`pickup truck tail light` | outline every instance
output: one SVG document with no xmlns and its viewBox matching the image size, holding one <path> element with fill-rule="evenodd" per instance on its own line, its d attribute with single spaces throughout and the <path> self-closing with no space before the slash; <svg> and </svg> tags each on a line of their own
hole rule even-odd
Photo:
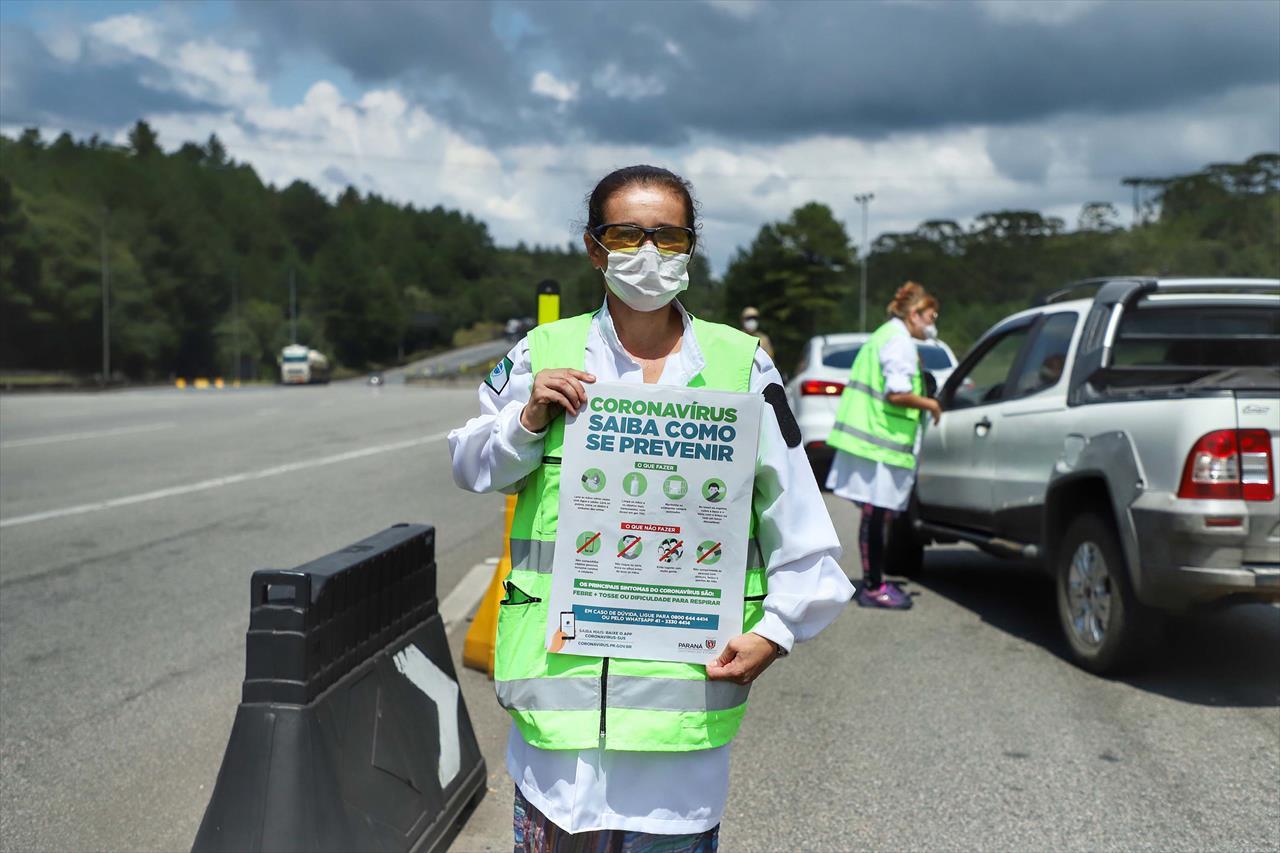
<svg viewBox="0 0 1280 853">
<path fill-rule="evenodd" d="M 836 382 L 825 380 L 806 380 L 801 384 L 800 391 L 802 396 L 837 396 L 842 394 L 845 386 L 844 383 Z"/>
<path fill-rule="evenodd" d="M 1216 430 L 1200 438 L 1192 448 L 1186 460 L 1178 497 L 1197 499 L 1243 499 L 1249 501 L 1271 501 L 1275 495 L 1275 482 L 1270 435 L 1266 429 Z"/>
</svg>

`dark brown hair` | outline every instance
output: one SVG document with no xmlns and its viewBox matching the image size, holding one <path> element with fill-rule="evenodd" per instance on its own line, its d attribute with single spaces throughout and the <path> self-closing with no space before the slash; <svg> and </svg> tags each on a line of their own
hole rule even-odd
<svg viewBox="0 0 1280 853">
<path fill-rule="evenodd" d="M 915 282 L 909 281 L 898 289 L 893 299 L 887 306 L 887 313 L 892 316 L 904 319 L 914 312 L 920 310 L 939 309 L 938 300 L 927 292 L 923 286 Z"/>
<path fill-rule="evenodd" d="M 634 184 L 654 184 L 665 188 L 681 198 L 685 210 L 687 226 L 696 229 L 696 204 L 692 192 L 692 185 L 685 179 L 666 169 L 650 165 L 635 165 L 618 169 L 602 178 L 587 198 L 588 217 L 586 225 L 587 231 L 604 223 L 603 209 L 608 200 L 616 193 Z"/>
</svg>

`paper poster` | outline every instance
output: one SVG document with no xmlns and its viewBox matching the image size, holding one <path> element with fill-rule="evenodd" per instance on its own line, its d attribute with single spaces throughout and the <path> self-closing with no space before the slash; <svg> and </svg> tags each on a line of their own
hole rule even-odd
<svg viewBox="0 0 1280 853">
<path fill-rule="evenodd" d="M 578 416 L 567 419 L 561 465 L 558 526 L 546 647 L 557 652 L 706 664 L 720 652 L 728 640 L 741 633 L 745 571 L 762 399 L 759 395 L 653 385 L 598 383 L 586 386 L 588 401 Z"/>
</svg>

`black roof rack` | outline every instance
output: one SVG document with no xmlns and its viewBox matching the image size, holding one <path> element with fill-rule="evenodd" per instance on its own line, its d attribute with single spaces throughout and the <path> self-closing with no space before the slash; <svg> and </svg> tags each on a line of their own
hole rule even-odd
<svg viewBox="0 0 1280 853">
<path fill-rule="evenodd" d="M 1275 294 L 1280 292 L 1280 280 L 1270 279 L 1162 279 L 1157 282 L 1157 290 L 1166 293 L 1184 291 L 1199 293 Z"/>
<path fill-rule="evenodd" d="M 1154 278 L 1146 276 L 1110 276 L 1085 279 L 1071 283 L 1040 298 L 1033 303 L 1033 308 L 1062 301 L 1069 297 L 1082 297 L 1088 295 L 1096 295 L 1097 291 L 1110 282 L 1121 281 L 1138 283 L 1155 282 Z M 1091 291 L 1084 294 L 1080 291 Z"/>
<path fill-rule="evenodd" d="M 1095 296 L 1106 285 L 1116 282 L 1124 282 L 1128 286 L 1141 286 L 1146 293 L 1152 290 L 1169 293 L 1182 292 L 1260 294 L 1280 293 L 1280 281 L 1272 279 L 1217 278 L 1160 278 L 1149 276 L 1108 276 L 1081 280 L 1071 283 L 1040 298 L 1033 303 L 1032 307 L 1039 307 L 1072 298 Z"/>
</svg>

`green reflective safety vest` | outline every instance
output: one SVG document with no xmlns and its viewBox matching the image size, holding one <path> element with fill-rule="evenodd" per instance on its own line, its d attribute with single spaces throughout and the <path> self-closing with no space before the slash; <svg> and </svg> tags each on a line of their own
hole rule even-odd
<svg viewBox="0 0 1280 853">
<path fill-rule="evenodd" d="M 528 477 L 519 495 L 510 538 L 512 567 L 499 609 L 494 676 L 499 703 L 509 711 L 526 742 L 542 749 L 603 748 L 638 751 L 685 751 L 722 746 L 733 738 L 744 715 L 749 687 L 726 681 L 709 681 L 704 665 L 552 653 L 545 648 L 559 501 L 560 456 L 563 446 L 564 418 L 558 417 L 548 426 L 542 463 Z M 692 318 L 693 331 L 708 363 L 688 386 L 747 393 L 758 339 L 729 327 Z M 584 369 L 586 342 L 594 314 L 585 314 L 534 328 L 528 335 L 532 372 L 555 368 Z M 756 518 L 753 510 L 745 585 L 744 633 L 761 620 L 767 584 L 764 563 L 755 535 Z"/>
<path fill-rule="evenodd" d="M 890 404 L 887 399 L 885 380 L 880 362 L 880 350 L 895 335 L 910 334 L 891 321 L 881 326 L 860 349 L 854 361 L 827 444 L 836 449 L 876 461 L 904 468 L 914 468 L 916 464 L 914 448 L 921 417 L 921 410 Z M 923 394 L 923 379 L 918 360 L 912 380 L 913 393 Z"/>
</svg>

